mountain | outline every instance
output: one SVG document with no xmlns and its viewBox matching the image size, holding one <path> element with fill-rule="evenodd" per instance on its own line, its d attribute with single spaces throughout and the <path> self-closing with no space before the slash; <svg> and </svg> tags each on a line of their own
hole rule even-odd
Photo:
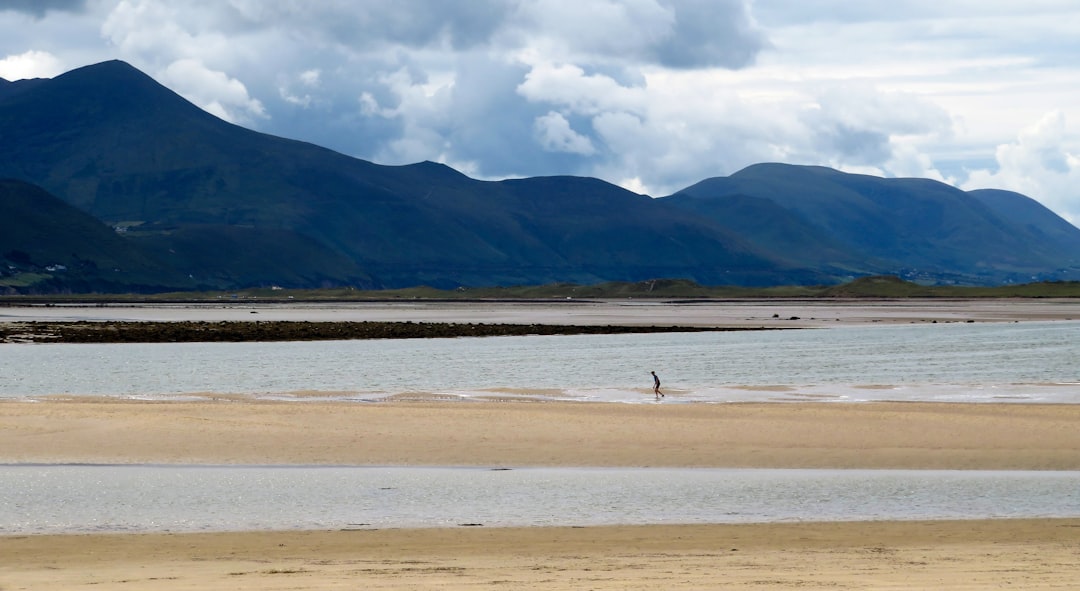
<svg viewBox="0 0 1080 591">
<path fill-rule="evenodd" d="M 442 165 L 381 166 L 309 144 L 253 132 L 212 117 L 124 62 L 114 61 L 78 69 L 0 99 L 0 175 L 31 181 L 111 226 L 126 229 L 126 237 L 156 251 L 201 285 L 226 287 L 277 282 L 297 286 L 344 284 L 366 287 L 435 286 L 641 279 L 675 275 L 705 282 L 765 284 L 786 280 L 819 281 L 825 278 L 811 271 L 793 269 L 756 253 L 742 241 L 691 215 L 593 178 L 563 177 L 490 182 L 473 180 Z M 337 273 L 304 275 L 308 262 L 291 260 L 290 251 L 299 244 L 336 262 Z M 280 273 L 253 273 L 241 268 L 209 268 L 221 252 L 249 261 L 262 257 L 278 266 Z"/>
<path fill-rule="evenodd" d="M 1010 223 L 1013 231 L 1024 237 L 1033 246 L 1043 244 L 1058 252 L 1080 252 L 1080 234 L 1074 226 L 1052 212 L 1034 199 L 1015 192 L 993 189 L 984 189 L 967 192 L 988 207 L 1001 219 Z"/>
<path fill-rule="evenodd" d="M 38 289 L 46 291 L 94 291 L 101 292 L 138 290 L 153 291 L 191 289 L 195 284 L 181 279 L 161 281 L 161 263 L 144 253 L 131 248 L 131 244 L 103 223 L 33 185 L 18 180 L 0 179 L 0 277 L 0 292 L 14 291 L 30 282 L 38 284 Z"/>
<path fill-rule="evenodd" d="M 1077 269 L 1080 231 L 1021 195 L 960 191 L 933 181 L 863 177 L 815 167 L 757 165 L 728 177 L 710 179 L 662 199 L 639 195 L 598 179 L 564 176 L 481 182 L 435 162 L 385 167 L 307 143 L 267 135 L 233 125 L 208 114 L 124 62 L 111 61 L 74 70 L 52 79 L 0 81 L 0 176 L 41 187 L 31 193 L 54 218 L 61 215 L 53 198 L 98 222 L 58 235 L 51 218 L 33 215 L 34 206 L 11 210 L 14 222 L 37 230 L 0 253 L 0 262 L 19 267 L 5 252 L 28 253 L 58 248 L 77 254 L 121 244 L 133 260 L 116 267 L 146 269 L 120 283 L 78 283 L 71 274 L 25 273 L 19 290 L 118 290 L 229 289 L 252 286 L 393 288 L 427 284 L 436 287 L 614 281 L 680 278 L 711 285 L 831 284 L 860 275 L 903 272 L 930 281 L 993 283 L 1026 276 L 1065 277 Z"/>
<path fill-rule="evenodd" d="M 1005 191 L 986 190 L 966 192 L 935 180 L 903 178 L 891 179 L 840 172 L 829 168 L 780 164 L 758 164 L 729 176 L 707 179 L 666 198 L 674 206 L 700 214 L 743 236 L 760 250 L 805 266 L 842 273 L 845 269 L 855 274 L 890 273 L 929 281 L 986 284 L 1047 279 L 1075 278 L 1080 267 L 1080 231 L 1030 198 Z M 767 229 L 754 228 L 764 219 L 771 220 Z"/>
</svg>

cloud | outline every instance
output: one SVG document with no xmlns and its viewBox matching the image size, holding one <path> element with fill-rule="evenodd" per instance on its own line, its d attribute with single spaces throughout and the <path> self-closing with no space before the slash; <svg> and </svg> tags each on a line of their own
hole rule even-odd
<svg viewBox="0 0 1080 591">
<path fill-rule="evenodd" d="M 413 49 L 435 47 L 458 51 L 485 44 L 514 10 L 515 3 L 502 0 L 470 0 L 466 2 L 447 2 L 443 0 L 368 0 L 362 3 L 351 0 L 322 0 L 313 3 L 258 0 L 234 0 L 225 7 L 214 7 L 217 1 L 202 2 L 205 11 L 214 13 L 218 27 L 236 32 L 287 25 L 291 36 L 308 42 L 335 45 L 355 51 L 364 51 L 394 46 L 401 46 Z"/>
<path fill-rule="evenodd" d="M 995 155 L 997 166 L 996 170 L 980 169 L 971 171 L 963 185 L 964 189 L 994 188 L 1011 190 L 1022 193 L 1042 202 L 1046 206 L 1074 224 L 1080 223 L 1080 193 L 1075 190 L 1080 184 L 1080 157 L 1070 151 L 1065 114 L 1060 109 L 1047 114 L 1036 122 L 1021 130 L 1014 142 L 997 146 Z"/>
<path fill-rule="evenodd" d="M 884 91 L 872 85 L 836 82 L 798 89 L 741 91 L 749 86 L 736 82 L 743 73 L 701 75 L 699 71 L 650 70 L 642 82 L 623 83 L 602 73 L 588 73 L 578 66 L 539 64 L 530 71 L 517 91 L 525 98 L 565 117 L 581 121 L 571 128 L 594 148 L 577 161 L 583 171 L 653 195 L 669 194 L 703 178 L 730 173 L 756 162 L 773 161 L 830 165 L 841 169 L 884 175 L 922 176 L 944 179 L 924 150 L 926 146 L 950 137 L 955 122 L 942 108 L 909 93 Z"/>
<path fill-rule="evenodd" d="M 840 83 L 827 86 L 820 92 L 807 98 L 799 119 L 806 129 L 805 144 L 791 151 L 800 158 L 828 164 L 844 170 L 856 170 L 889 176 L 922 176 L 939 179 L 943 176 L 932 166 L 929 156 L 919 153 L 920 146 L 939 141 L 952 135 L 953 121 L 947 112 L 935 105 L 907 93 L 883 91 L 874 87 L 856 84 Z"/>
<path fill-rule="evenodd" d="M 223 8 L 215 10 L 196 0 L 188 4 L 180 4 L 158 0 L 118 0 L 106 15 L 100 29 L 101 36 L 114 46 L 115 50 L 127 57 L 158 66 L 182 59 L 195 59 L 205 62 L 221 62 L 223 57 L 235 55 L 237 59 L 245 59 L 251 40 L 240 34 L 238 38 L 230 38 L 234 28 L 224 16 L 228 11 Z M 189 9 L 203 4 L 199 10 Z"/>
<path fill-rule="evenodd" d="M 0 61 L 0 77 L 10 81 L 34 78 L 50 78 L 63 73 L 65 69 L 56 57 L 46 52 L 31 50 L 19 55 L 9 56 Z"/>
<path fill-rule="evenodd" d="M 32 15 L 37 18 L 43 18 L 48 12 L 55 11 L 67 11 L 71 12 L 78 11 L 84 8 L 86 4 L 86 0 L 2 0 L 0 3 L 0 12 L 5 11 L 21 12 Z"/>
<path fill-rule="evenodd" d="M 321 72 L 317 69 L 310 69 L 312 70 L 307 70 L 301 73 L 299 77 L 301 83 L 309 87 L 318 87 L 320 83 Z"/>
<path fill-rule="evenodd" d="M 300 106 L 306 108 L 310 107 L 315 99 L 309 91 L 318 89 L 320 85 L 321 71 L 318 69 L 311 69 L 299 73 L 299 75 L 293 76 L 291 80 L 286 79 L 279 83 L 279 96 L 288 103 Z M 299 86 L 299 93 L 294 89 Z"/>
<path fill-rule="evenodd" d="M 714 67 L 738 68 L 745 67 L 753 63 L 758 53 L 770 46 L 765 34 L 750 16 L 749 5 L 741 1 L 693 0 L 684 0 L 670 5 L 677 8 L 671 33 L 655 49 L 661 65 L 677 68 L 691 68 Z"/>
<path fill-rule="evenodd" d="M 524 53 L 542 56 L 553 63 L 568 62 L 589 65 L 608 63 L 629 63 L 679 68 L 736 68 L 748 66 L 768 44 L 765 34 L 751 17 L 748 4 L 742 0 L 667 0 L 626 2 L 615 0 L 537 0 L 522 3 L 512 26 L 516 28 Z"/>
<path fill-rule="evenodd" d="M 545 150 L 556 152 L 565 152 L 584 155 L 591 155 L 596 151 L 591 142 L 588 138 L 574 131 L 565 117 L 555 112 L 551 112 L 536 119 L 534 124 L 538 141 Z"/>
<path fill-rule="evenodd" d="M 254 120 L 268 117 L 261 102 L 250 97 L 244 84 L 235 79 L 230 78 L 221 72 L 211 70 L 195 60 L 185 59 L 171 63 L 159 76 L 161 82 L 205 110 L 227 121 L 238 123 L 249 123 Z"/>
<path fill-rule="evenodd" d="M 523 81 L 517 88 L 517 92 L 530 102 L 556 104 L 581 114 L 594 115 L 614 109 L 619 110 L 638 110 L 642 108 L 641 95 L 632 87 L 624 86 L 606 74 L 587 74 L 582 68 L 572 65 L 558 65 L 543 63 L 532 68 Z"/>
</svg>

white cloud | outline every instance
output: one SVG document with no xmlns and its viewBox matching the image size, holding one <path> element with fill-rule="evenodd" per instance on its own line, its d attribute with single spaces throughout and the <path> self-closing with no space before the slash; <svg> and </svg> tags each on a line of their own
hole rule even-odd
<svg viewBox="0 0 1080 591">
<path fill-rule="evenodd" d="M 301 83 L 308 87 L 318 87 L 320 84 L 321 73 L 319 69 L 310 69 L 300 73 L 299 79 Z"/>
<path fill-rule="evenodd" d="M 186 46 L 193 50 L 199 47 L 198 40 L 183 27 L 178 11 L 164 3 L 138 0 L 120 0 L 110 12 L 101 26 L 101 34 L 123 53 L 130 55 L 145 53 L 173 52 L 176 47 Z"/>
<path fill-rule="evenodd" d="M 302 72 L 292 80 L 283 80 L 279 85 L 278 93 L 281 98 L 288 103 L 305 108 L 310 107 L 316 99 L 309 91 L 318 89 L 320 85 L 321 72 L 317 69 L 310 69 Z M 294 87 L 300 87 L 300 91 L 296 92 Z"/>
<path fill-rule="evenodd" d="M 555 112 L 550 112 L 545 115 L 537 118 L 534 124 L 538 140 L 543 148 L 549 151 L 588 155 L 595 153 L 595 149 L 588 138 L 574 131 L 565 117 Z"/>
<path fill-rule="evenodd" d="M 1080 223 L 1080 166 L 1080 158 L 1072 150 L 1076 149 L 1077 140 L 1067 133 L 1066 117 L 1062 111 L 1055 111 L 1046 114 L 1043 118 L 1020 131 L 1016 141 L 998 146 L 995 154 L 997 170 L 986 169 L 972 170 L 963 185 L 964 189 L 996 188 L 1016 191 L 1040 201 L 1049 208 L 1074 224 Z"/>
<path fill-rule="evenodd" d="M 171 63 L 159 76 L 161 82 L 200 107 L 221 118 L 234 123 L 248 123 L 258 118 L 267 118 L 267 113 L 259 100 L 250 97 L 244 84 L 220 72 L 211 70 L 196 60 L 184 59 Z"/>
<path fill-rule="evenodd" d="M 558 65 L 545 63 L 534 66 L 517 89 L 518 93 L 531 102 L 553 104 L 563 106 L 579 114 L 596 115 L 613 109 L 639 111 L 644 105 L 641 91 L 623 86 L 610 77 L 602 74 L 586 75 L 582 68 L 571 65 Z"/>
<path fill-rule="evenodd" d="M 920 152 L 915 145 L 901 141 L 892 142 L 891 157 L 885 164 L 883 168 L 890 176 L 913 178 L 926 178 L 943 182 L 952 182 L 951 179 L 947 179 L 935 166 L 932 160 L 927 154 Z"/>
<path fill-rule="evenodd" d="M 65 72 L 64 68 L 59 59 L 47 52 L 31 50 L 18 55 L 8 56 L 0 61 L 0 77 L 9 81 L 36 78 L 50 78 Z"/>
</svg>

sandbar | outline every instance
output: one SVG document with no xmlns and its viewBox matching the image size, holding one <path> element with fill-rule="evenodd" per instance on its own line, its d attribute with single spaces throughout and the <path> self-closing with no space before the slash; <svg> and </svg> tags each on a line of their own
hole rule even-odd
<svg viewBox="0 0 1080 591">
<path fill-rule="evenodd" d="M 207 394 L 204 401 L 150 401 L 89 397 L 0 402 L 0 463 L 83 463 L 401 465 L 514 467 L 518 466 L 951 469 L 1080 470 L 1080 405 L 1056 404 L 875 402 L 871 403 L 816 403 L 636 404 L 525 401 L 447 402 L 419 399 L 372 402 L 277 401 Z"/>
</svg>

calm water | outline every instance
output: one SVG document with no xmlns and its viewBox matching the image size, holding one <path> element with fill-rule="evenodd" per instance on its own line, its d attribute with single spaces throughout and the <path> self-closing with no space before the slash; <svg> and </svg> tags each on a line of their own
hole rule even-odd
<svg viewBox="0 0 1080 591">
<path fill-rule="evenodd" d="M 650 369 L 662 376 L 668 396 L 663 403 L 692 402 L 833 400 L 840 401 L 894 400 L 1043 402 L 1080 403 L 1080 321 L 1022 323 L 938 324 L 847 327 L 808 330 L 630 335 L 556 336 L 267 343 L 103 344 L 0 344 L 0 398 L 28 399 L 56 394 L 164 398 L 211 392 L 305 399 L 325 397 L 369 402 L 403 395 L 436 394 L 447 398 L 476 399 L 497 395 L 570 400 L 652 403 Z"/>
<path fill-rule="evenodd" d="M 0 534 L 150 531 L 241 531 L 245 530 L 484 526 L 579 526 L 612 524 L 723 523 L 795 521 L 947 519 L 1080 516 L 1080 472 L 914 471 L 868 470 L 582 469 L 537 468 L 505 470 L 434 468 L 137 466 L 0 466 Z"/>
</svg>

